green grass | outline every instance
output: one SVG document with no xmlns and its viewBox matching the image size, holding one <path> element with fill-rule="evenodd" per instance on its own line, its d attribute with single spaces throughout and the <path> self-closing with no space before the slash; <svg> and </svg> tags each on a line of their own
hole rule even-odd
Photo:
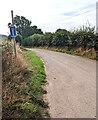
<svg viewBox="0 0 98 120">
<path fill-rule="evenodd" d="M 24 57 L 26 60 L 26 62 L 28 65 L 30 73 L 29 76 L 29 83 L 30 93 L 29 91 L 30 102 L 28 103 L 24 103 L 23 105 L 23 103 L 18 106 L 22 107 L 20 108 L 26 111 L 24 115 L 25 116 L 30 117 L 30 116 L 34 118 L 45 117 L 47 113 L 48 103 L 43 100 L 43 95 L 47 93 L 46 90 L 43 89 L 42 84 L 43 86 L 46 82 L 45 78 L 46 78 L 44 67 L 44 64 L 43 63 L 37 55 L 36 57 L 36 54 L 31 51 L 24 49 L 22 49 Z"/>
</svg>

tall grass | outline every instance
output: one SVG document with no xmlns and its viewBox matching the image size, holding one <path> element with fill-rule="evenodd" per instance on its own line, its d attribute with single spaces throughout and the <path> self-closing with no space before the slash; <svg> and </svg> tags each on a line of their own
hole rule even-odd
<svg viewBox="0 0 98 120">
<path fill-rule="evenodd" d="M 46 109 L 48 107 L 48 103 L 44 102 L 43 98 L 43 94 L 47 93 L 46 92 L 42 87 L 42 85 L 46 82 L 45 80 L 45 76 L 44 67 L 42 61 L 34 54 L 30 51 L 23 50 L 22 52 L 18 45 L 17 50 L 17 56 L 15 59 L 15 55 L 13 55 L 12 47 L 10 43 L 10 42 L 6 44 L 5 44 L 3 48 L 3 69 L 3 77 L 2 81 L 3 85 L 2 86 L 3 90 L 2 97 L 2 103 L 3 109 L 2 113 L 3 115 L 3 119 L 21 119 L 26 118 L 30 119 L 37 118 L 42 118 L 49 114 L 48 113 Z"/>
</svg>

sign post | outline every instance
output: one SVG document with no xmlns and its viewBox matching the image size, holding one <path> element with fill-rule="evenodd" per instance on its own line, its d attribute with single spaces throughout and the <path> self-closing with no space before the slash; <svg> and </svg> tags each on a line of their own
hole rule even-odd
<svg viewBox="0 0 98 120">
<path fill-rule="evenodd" d="M 16 58 L 16 43 L 15 39 L 16 35 L 16 29 L 14 25 L 13 10 L 12 9 L 11 13 L 12 21 L 12 25 L 10 27 L 10 34 L 13 40 L 14 46 L 14 52 Z"/>
<path fill-rule="evenodd" d="M 96 31 L 98 34 L 98 0 L 96 3 Z"/>
</svg>

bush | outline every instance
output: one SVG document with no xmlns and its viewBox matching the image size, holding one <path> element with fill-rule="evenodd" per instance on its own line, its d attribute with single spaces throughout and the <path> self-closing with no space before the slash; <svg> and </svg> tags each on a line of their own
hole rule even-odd
<svg viewBox="0 0 98 120">
<path fill-rule="evenodd" d="M 93 49 L 97 49 L 96 43 L 98 40 L 97 41 L 98 35 L 98 34 L 95 33 L 95 27 L 91 27 L 89 24 L 89 26 L 85 25 L 87 26 L 83 26 L 76 30 L 72 32 L 68 31 L 65 29 L 59 29 L 54 33 L 46 32 L 48 33 L 42 34 L 35 34 L 27 38 L 22 41 L 22 45 L 27 46 L 37 46 L 37 47 L 41 46 L 45 46 L 52 47 L 50 46 L 54 47 L 52 46 L 57 47 L 63 47 L 63 48 L 67 47 L 69 51 L 72 49 L 76 49 L 81 47 L 82 48 L 85 50 L 95 48 Z"/>
<path fill-rule="evenodd" d="M 21 35 L 17 35 L 16 38 L 16 44 L 18 42 L 21 46 L 22 43 L 22 36 Z"/>
<path fill-rule="evenodd" d="M 45 44 L 45 39 L 44 35 L 36 34 L 33 35 L 23 40 L 22 43 L 23 46 L 44 46 Z"/>
</svg>

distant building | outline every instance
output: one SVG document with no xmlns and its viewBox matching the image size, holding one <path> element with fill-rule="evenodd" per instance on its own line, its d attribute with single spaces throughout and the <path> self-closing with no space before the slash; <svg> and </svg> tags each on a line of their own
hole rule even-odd
<svg viewBox="0 0 98 120">
<path fill-rule="evenodd" d="M 96 31 L 98 34 L 98 0 L 96 3 Z"/>
</svg>

